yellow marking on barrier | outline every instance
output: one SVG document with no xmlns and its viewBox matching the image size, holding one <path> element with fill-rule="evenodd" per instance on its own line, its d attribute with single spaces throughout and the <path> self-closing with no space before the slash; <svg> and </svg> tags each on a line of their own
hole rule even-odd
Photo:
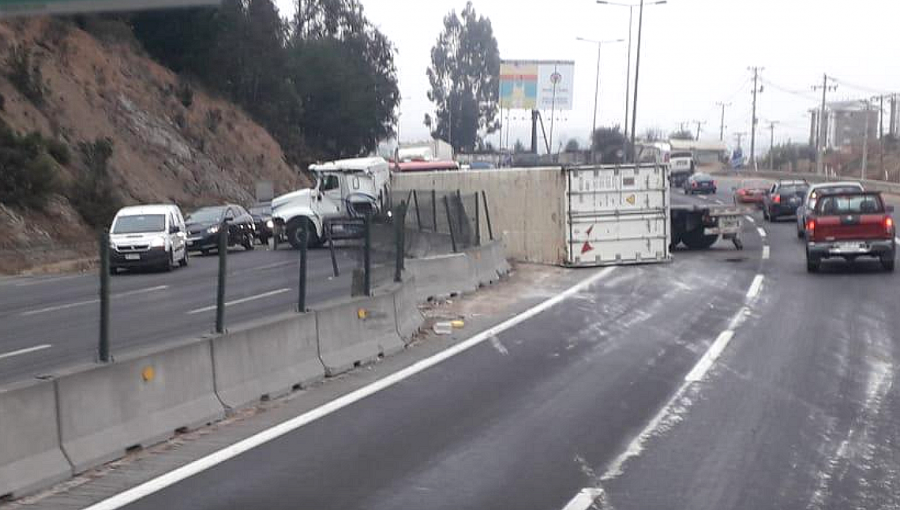
<svg viewBox="0 0 900 510">
<path fill-rule="evenodd" d="M 144 382 L 148 382 L 152 381 L 155 377 L 155 369 L 151 366 L 146 366 L 142 371 L 141 375 Z"/>
<path fill-rule="evenodd" d="M 451 321 L 451 326 L 455 329 L 462 329 L 465 325 L 465 324 L 463 320 L 453 320 L 455 321 Z"/>
<path fill-rule="evenodd" d="M 358 319 L 363 320 L 365 320 L 368 316 L 368 311 L 363 308 L 359 308 L 357 312 Z"/>
<path fill-rule="evenodd" d="M 633 194 L 626 198 L 626 202 L 627 202 L 631 205 L 635 205 L 636 201 L 636 195 Z"/>
</svg>

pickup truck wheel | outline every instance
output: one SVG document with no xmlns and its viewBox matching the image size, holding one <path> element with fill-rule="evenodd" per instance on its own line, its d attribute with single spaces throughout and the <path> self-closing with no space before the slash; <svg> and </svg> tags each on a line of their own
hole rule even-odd
<svg viewBox="0 0 900 510">
<path fill-rule="evenodd" d="M 287 227 L 287 234 L 288 240 L 294 249 L 301 249 L 301 227 L 305 221 L 308 234 L 307 245 L 308 248 L 313 248 L 321 246 L 322 242 L 317 234 L 316 230 L 312 222 L 304 217 L 290 222 Z"/>
<path fill-rule="evenodd" d="M 810 273 L 815 273 L 819 272 L 821 261 L 818 259 L 811 257 L 808 250 L 806 256 L 807 264 L 807 271 Z"/>
</svg>

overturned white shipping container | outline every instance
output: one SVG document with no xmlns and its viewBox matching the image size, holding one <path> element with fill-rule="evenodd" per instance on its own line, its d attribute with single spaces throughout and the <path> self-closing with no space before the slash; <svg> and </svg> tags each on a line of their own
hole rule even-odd
<svg viewBox="0 0 900 510">
<path fill-rule="evenodd" d="M 409 190 L 472 193 L 484 191 L 487 195 L 489 215 L 481 215 L 481 232 L 487 232 L 487 216 L 491 219 L 493 230 L 504 241 L 508 255 L 517 260 L 566 266 L 594 266 L 661 262 L 670 260 L 669 193 L 665 167 L 656 165 L 637 166 L 603 166 L 559 168 L 509 169 L 460 172 L 436 172 L 409 174 L 394 174 L 392 180 L 395 197 Z"/>
</svg>

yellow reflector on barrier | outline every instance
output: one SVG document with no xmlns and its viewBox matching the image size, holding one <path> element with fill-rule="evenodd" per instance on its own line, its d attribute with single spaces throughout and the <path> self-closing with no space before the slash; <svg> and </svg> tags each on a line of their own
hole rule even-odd
<svg viewBox="0 0 900 510">
<path fill-rule="evenodd" d="M 368 316 L 368 311 L 365 309 L 362 308 L 358 309 L 357 314 L 359 319 L 362 320 L 366 319 Z"/>
<path fill-rule="evenodd" d="M 152 381 L 155 377 L 155 369 L 151 366 L 146 366 L 142 371 L 142 379 L 146 382 Z"/>
</svg>

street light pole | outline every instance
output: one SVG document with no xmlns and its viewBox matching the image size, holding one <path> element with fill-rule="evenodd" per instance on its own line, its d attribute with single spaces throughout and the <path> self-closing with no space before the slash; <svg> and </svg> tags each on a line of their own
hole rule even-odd
<svg viewBox="0 0 900 510">
<path fill-rule="evenodd" d="M 645 0 L 640 0 L 640 4 L 623 3 L 605 0 L 596 0 L 596 4 L 629 7 L 629 37 L 628 60 L 625 109 L 626 109 L 625 125 L 624 129 L 626 144 L 628 144 L 628 137 L 630 85 L 632 43 L 633 13 L 634 7 L 639 7 L 638 37 L 637 46 L 637 53 L 635 63 L 634 92 L 632 100 L 631 119 L 630 143 L 632 154 L 632 163 L 636 157 L 635 151 L 636 141 L 636 122 L 640 59 L 642 32 L 643 9 L 645 5 Z M 668 3 L 668 0 L 655 0 L 657 1 L 647 2 L 646 5 L 660 5 Z"/>
<path fill-rule="evenodd" d="M 601 48 L 604 43 L 623 42 L 623 39 L 607 40 L 599 41 L 581 37 L 577 37 L 577 40 L 583 42 L 593 43 L 597 45 L 597 61 L 596 66 L 595 89 L 593 116 L 591 135 L 589 139 L 591 144 L 591 160 L 593 164 L 595 159 L 596 151 L 594 144 L 594 135 L 597 129 L 598 105 L 599 96 L 600 74 Z"/>
<path fill-rule="evenodd" d="M 627 160 L 628 150 L 628 135 L 629 129 L 628 125 L 629 121 L 629 117 L 631 74 L 632 39 L 633 25 L 633 6 L 629 6 L 629 18 L 628 47 L 626 79 L 625 115 L 625 119 L 623 129 L 624 142 L 623 143 L 623 162 Z"/>
</svg>

